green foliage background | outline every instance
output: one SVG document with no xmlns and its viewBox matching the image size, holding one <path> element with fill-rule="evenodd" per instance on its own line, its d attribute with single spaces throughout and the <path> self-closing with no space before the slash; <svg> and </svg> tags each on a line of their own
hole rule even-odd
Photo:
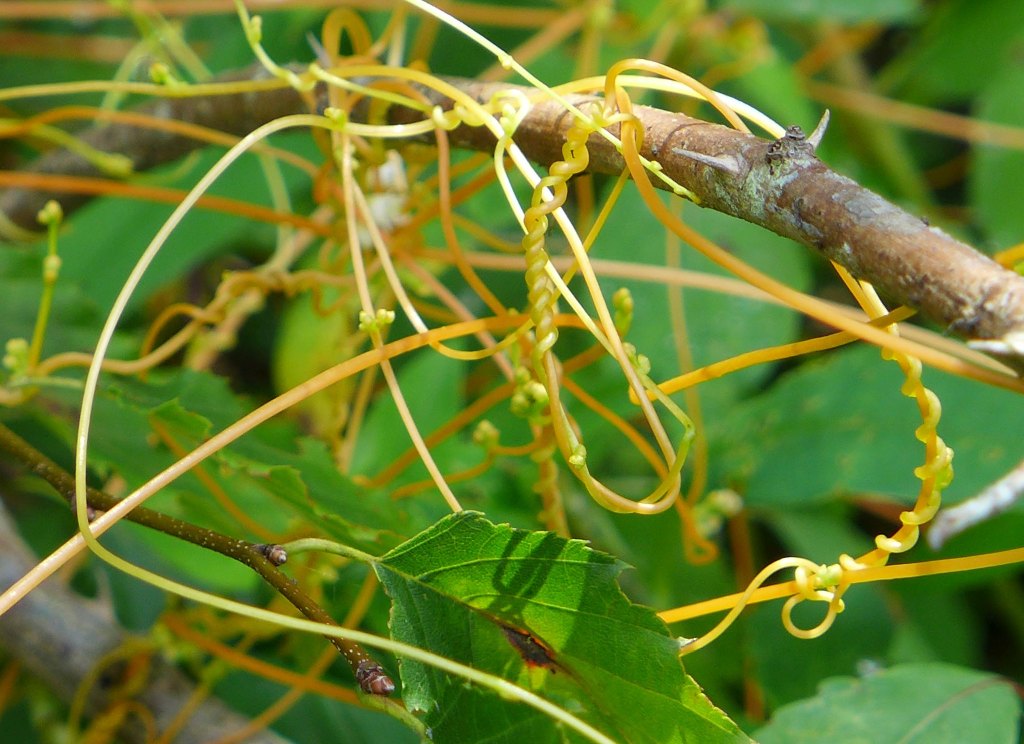
<svg viewBox="0 0 1024 744">
<path fill-rule="evenodd" d="M 1018 741 L 1020 702 L 1007 683 L 1024 684 L 1024 591 L 1016 568 L 852 588 L 845 612 L 824 638 L 802 642 L 784 633 L 773 605 L 756 607 L 711 647 L 685 659 L 685 671 L 664 659 L 676 642 L 646 608 L 663 609 L 737 591 L 726 534 L 719 537 L 725 560 L 699 568 L 683 562 L 677 519 L 612 515 L 593 505 L 568 477 L 564 481 L 572 533 L 592 544 L 566 543 L 546 559 L 556 572 L 599 564 L 605 573 L 598 586 L 551 616 L 495 612 L 472 598 L 493 574 L 460 576 L 461 550 L 429 550 L 430 541 L 454 527 L 480 529 L 495 550 L 518 539 L 542 542 L 532 462 L 507 459 L 458 492 L 464 505 L 487 517 L 452 518 L 435 495 L 396 502 L 339 474 L 324 442 L 304 433 L 300 420 L 283 417 L 218 454 L 210 470 L 246 512 L 275 525 L 316 524 L 322 535 L 382 558 L 374 565 L 393 603 L 379 597 L 365 625 L 533 686 L 627 741 L 726 741 L 743 737 L 698 694 L 695 684 L 745 732 L 763 742 Z M 758 565 L 790 553 L 825 563 L 866 549 L 875 533 L 891 531 L 870 505 L 912 503 L 921 456 L 913 404 L 900 396 L 898 370 L 871 348 L 853 348 L 790 364 L 746 371 L 701 388 L 713 486 L 734 488 L 745 498 Z M 826 2 L 735 0 L 663 4 L 634 0 L 616 6 L 631 33 L 609 35 L 600 62 L 642 54 L 653 32 L 645 19 L 664 18 L 685 28 L 668 61 L 696 78 L 722 64 L 741 62 L 746 71 L 718 86 L 787 123 L 812 127 L 822 107 L 805 93 L 796 62 L 836 26 L 880 25 L 883 30 L 854 65 L 827 67 L 817 76 L 909 102 L 1024 127 L 1024 5 L 1017 0 Z M 91 454 L 94 476 L 138 484 L 171 463 L 172 455 L 149 439 L 156 420 L 187 445 L 224 428 L 273 392 L 272 368 L 285 379 L 328 364 L 304 339 L 343 334 L 276 298 L 248 325 L 220 375 L 168 369 L 143 382 L 109 377 L 98 405 Z M 822 154 L 834 167 L 990 251 L 1021 240 L 1020 183 L 1024 153 L 894 128 L 865 111 L 838 110 Z M 75 216 L 59 239 L 63 266 L 45 353 L 90 349 L 113 298 L 138 254 L 171 210 L 168 206 L 100 200 Z M 157 307 L 236 261 L 260 261 L 272 246 L 272 229 L 200 209 L 190 215 L 145 281 L 112 353 L 132 355 Z M 944 402 L 940 434 L 956 450 L 956 480 L 944 494 L 948 503 L 968 497 L 1018 462 L 1023 403 L 1014 394 L 926 370 L 925 381 Z M 541 715 L 406 662 L 407 702 L 422 704 L 439 741 L 576 740 Z M 685 307 L 697 365 L 810 332 L 790 311 L 688 289 Z M 140 529 L 124 526 L 104 540 L 118 553 L 188 583 L 256 602 L 267 599 L 254 576 L 242 567 Z M 805 249 L 751 226 L 687 205 L 686 218 L 704 233 L 792 286 L 827 294 L 834 290 L 826 271 Z M 398 361 L 398 376 L 422 431 L 432 431 L 466 403 L 472 367 L 427 353 Z M 416 739 L 382 714 L 307 696 L 274 727 L 297 742 L 324 741 L 325 731 L 345 731 L 346 742 Z M 69 464 L 78 395 L 53 388 L 23 407 L 0 411 L 0 419 L 63 464 Z M 35 317 L 43 246 L 0 250 L 0 338 L 28 337 Z M 678 373 L 664 286 L 605 279 L 606 292 L 629 285 L 638 304 L 630 341 L 651 359 L 656 380 Z M 48 490 L 19 473 L 2 492 L 26 538 L 41 555 L 72 534 L 73 520 Z M 594 249 L 594 257 L 647 263 L 663 261 L 661 229 L 629 190 Z M 145 633 L 169 601 L 137 582 L 90 561 L 74 581 L 85 594 L 108 590 L 122 624 Z M 573 412 L 588 432 L 590 467 L 628 492 L 645 493 L 652 484 L 646 468 L 598 419 L 581 407 Z M 214 71 L 247 65 L 252 57 L 234 16 L 185 19 L 182 33 Z M 376 473 L 407 447 L 393 407 L 382 397 L 367 418 L 355 459 L 357 472 Z M 6 86 L 111 77 L 114 68 L 72 59 L 44 66 L 29 55 L 0 54 L 0 78 Z M 265 45 L 278 61 L 312 58 L 304 34 L 318 31 L 322 10 L 294 9 L 265 17 Z M 190 476 L 156 497 L 151 506 L 232 535 L 239 531 Z M 941 557 L 1019 547 L 1024 511 L 1019 508 L 949 543 Z M 559 671 L 525 668 L 502 637 L 498 623 L 524 624 L 559 650 Z M 493 62 L 469 42 L 442 29 L 431 64 L 436 71 L 472 76 Z M 216 692 L 252 715 L 283 692 L 277 684 L 225 671 Z M 45 741 L 35 721 L 46 692 L 26 692 L 2 713 L 0 728 L 11 741 Z M 348 563 L 322 579 L 326 609 L 342 617 L 368 567 Z M 578 382 L 626 417 L 633 413 L 612 364 L 599 364 L 579 375 Z M 269 201 L 254 160 L 240 163 L 216 192 L 263 205 Z M 319 645 L 277 637 L 258 647 L 256 655 L 302 669 Z M 476 199 L 464 212 L 514 236 L 515 224 L 496 191 Z M 547 83 L 563 82 L 575 51 L 570 41 L 529 66 Z M 466 436 L 434 451 L 443 472 L 460 471 L 481 457 Z M 928 183 L 928 170 L 961 157 L 963 178 L 939 188 Z M 170 169 L 160 177 L 187 187 L 216 157 L 206 152 L 186 170 Z M 527 38 L 522 29 L 481 28 L 506 49 Z M 521 295 L 521 277 L 487 274 L 502 297 Z M 298 211 L 310 202 L 305 178 L 291 172 L 287 183 Z M 132 35 L 126 21 L 91 22 L 85 34 Z M 54 21 L 17 27 L 75 36 L 84 32 L 72 24 Z M 55 105 L 53 99 L 27 99 L 7 103 L 20 116 Z M 560 598 L 584 580 L 569 572 L 543 589 Z M 699 636 L 714 617 L 671 627 L 671 635 Z M 274 142 L 311 156 L 309 138 L 290 134 Z M 671 690 L 659 710 L 635 685 Z M 440 587 L 422 577 L 449 570 L 463 585 Z M 516 430 L 512 415 L 500 406 L 489 415 L 502 430 Z M 714 732 L 686 738 L 694 710 Z M 923 543 L 900 560 L 939 558 Z M 324 676 L 350 685 L 350 673 L 339 664 Z M 702 260 L 684 255 L 683 266 L 713 272 Z M 420 480 L 425 472 L 414 467 L 398 484 Z M 387 19 L 379 13 L 366 16 L 378 31 Z M 539 603 L 521 587 L 509 596 Z"/>
</svg>

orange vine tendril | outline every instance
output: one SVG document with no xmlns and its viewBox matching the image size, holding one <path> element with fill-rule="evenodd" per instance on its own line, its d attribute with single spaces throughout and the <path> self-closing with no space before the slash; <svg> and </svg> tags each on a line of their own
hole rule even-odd
<svg viewBox="0 0 1024 744">
<path fill-rule="evenodd" d="M 921 383 L 921 361 L 909 354 L 883 346 L 883 356 L 897 362 L 904 374 L 903 393 L 917 402 L 922 421 L 914 435 L 925 445 L 925 462 L 914 471 L 922 483 L 914 509 L 901 513 L 901 528 L 891 536 L 877 536 L 876 549 L 856 559 L 843 554 L 836 565 L 818 566 L 797 558 L 776 561 L 756 576 L 733 610 L 708 634 L 683 646 L 681 653 L 690 653 L 704 646 L 723 632 L 735 620 L 749 596 L 774 572 L 787 567 L 793 567 L 795 591 L 783 605 L 782 622 L 791 634 L 803 638 L 815 638 L 826 632 L 844 607 L 842 597 L 849 585 L 848 572 L 884 565 L 892 554 L 909 550 L 917 542 L 921 525 L 929 521 L 938 509 L 941 491 L 952 479 L 952 452 L 935 432 L 942 409 L 936 396 Z M 623 155 L 647 205 L 665 225 L 717 262 L 736 272 L 761 288 L 797 299 L 795 294 L 735 259 L 689 228 L 667 210 L 658 196 L 654 194 L 639 161 L 639 130 L 629 116 L 631 102 L 624 89 L 616 84 L 616 76 L 629 67 L 664 73 L 660 67 L 627 59 L 612 67 L 606 79 L 605 92 L 609 108 L 613 106 L 627 116 L 622 120 Z M 889 314 L 869 284 L 857 282 L 838 265 L 837 271 L 868 316 L 876 320 Z M 792 622 L 794 607 L 805 601 L 825 602 L 827 606 L 824 618 L 813 628 L 801 629 Z M 702 94 L 719 108 L 732 124 L 735 118 L 714 95 L 702 90 Z M 823 345 L 819 340 L 789 347 L 783 354 Z M 846 342 L 841 333 L 825 343 Z M 772 356 L 762 352 L 751 361 L 762 361 Z M 896 336 L 895 325 L 885 325 L 887 332 Z M 693 383 L 688 380 L 671 389 L 679 389 Z M 796 306 L 809 304 L 800 300 Z"/>
<path fill-rule="evenodd" d="M 708 491 L 707 447 L 697 433 L 702 420 L 695 386 L 751 366 L 823 351 L 862 339 L 874 344 L 903 372 L 902 394 L 915 401 L 921 420 L 914 434 L 924 448 L 917 499 L 891 535 L 877 535 L 872 551 L 822 566 L 800 557 L 784 557 L 759 570 L 741 593 L 661 613 L 669 623 L 728 609 L 714 630 L 681 646 L 684 655 L 702 649 L 723 633 L 749 603 L 782 598 L 781 623 L 796 638 L 815 638 L 827 632 L 843 609 L 845 592 L 856 583 L 1021 561 L 1020 550 L 947 562 L 888 566 L 891 556 L 910 550 L 939 507 L 941 493 L 952 477 L 952 451 L 938 434 L 941 402 L 922 382 L 922 362 L 1019 391 L 1022 383 L 901 335 L 896 324 L 913 314 L 908 308 L 886 309 L 870 286 L 835 268 L 862 310 L 843 313 L 754 269 L 696 231 L 652 187 L 657 178 L 680 196 L 693 196 L 640 154 L 642 136 L 629 93 L 634 87 L 683 93 L 705 100 L 734 128 L 749 132 L 745 118 L 780 136 L 781 126 L 658 61 L 628 58 L 611 66 L 607 74 L 550 89 L 501 52 L 488 77 L 515 70 L 532 83 L 537 93 L 508 88 L 484 103 L 417 65 L 404 65 L 407 10 L 396 11 L 377 39 L 351 8 L 332 9 L 323 25 L 317 61 L 302 71 L 276 64 L 262 47 L 260 20 L 238 10 L 254 55 L 281 85 L 304 91 L 325 88 L 329 106 L 320 114 L 274 123 L 277 131 L 300 126 L 314 131 L 326 162 L 320 167 L 267 145 L 262 128 L 246 147 L 264 158 L 289 163 L 309 175 L 318 205 L 311 215 L 295 214 L 285 198 L 272 209 L 196 192 L 192 205 L 281 227 L 274 254 L 262 267 L 225 274 L 207 305 L 171 304 L 154 319 L 135 361 L 103 360 L 101 369 L 121 374 L 143 374 L 184 349 L 191 367 L 209 367 L 245 319 L 275 293 L 289 298 L 308 292 L 315 315 L 344 317 L 349 325 L 344 360 L 276 399 L 216 442 L 221 447 L 265 418 L 340 380 L 348 384 L 328 433 L 338 467 L 362 487 L 388 489 L 392 499 L 439 495 L 453 512 L 463 508 L 454 488 L 492 469 L 499 458 L 531 458 L 536 464 L 535 487 L 547 529 L 569 534 L 555 453 L 596 503 L 612 512 L 649 515 L 676 508 L 688 561 L 709 561 L 718 555 L 714 532 L 742 507 L 739 495 L 724 488 Z M 767 298 L 839 329 L 826 336 L 752 350 L 695 369 L 685 347 L 681 296 L 669 304 L 681 375 L 654 383 L 649 358 L 627 341 L 633 317 L 632 297 L 624 290 L 606 300 L 597 277 L 628 275 L 672 287 L 686 284 L 674 259 L 656 268 L 591 259 L 590 254 L 630 177 L 649 212 L 664 226 L 670 256 L 682 240 L 737 277 L 747 297 Z M 429 432 L 421 433 L 399 384 L 395 361 L 412 350 L 487 365 L 471 401 Z M 591 472 L 584 430 L 572 406 L 583 406 L 630 443 L 654 475 L 647 495 L 618 493 Z M 391 395 L 408 436 L 407 450 L 368 473 L 350 473 L 366 413 L 382 395 Z M 559 102 L 571 122 L 559 158 L 541 176 L 515 143 L 520 126 L 539 100 Z M 543 10 L 530 17 L 540 31 L 519 49 L 536 55 L 570 33 L 584 35 L 581 69 L 597 59 L 601 2 L 586 2 L 560 16 Z M 0 184 L 181 202 L 178 190 L 66 176 L 3 173 Z M 588 171 L 590 136 L 603 137 L 621 151 L 626 167 L 599 208 L 591 185 L 584 186 L 579 218 L 569 216 L 570 181 Z M 47 137 L 116 172 L 125 165 L 52 128 L 53 122 L 96 115 L 92 109 L 68 106 L 5 127 L 0 135 Z M 255 662 L 241 650 L 206 639 L 204 651 L 293 687 L 350 700 L 350 694 L 314 680 L 320 661 L 302 676 Z M 610 357 L 639 416 L 626 417 L 583 387 L 578 371 Z M 456 211 L 489 188 L 500 192 L 523 234 L 520 241 Z M 124 112 L 103 112 L 103 119 L 235 147 L 239 138 L 192 125 Z M 485 128 L 494 138 L 494 151 L 461 160 L 453 156 L 449 132 L 461 127 Z M 484 270 L 516 271 L 525 280 L 524 312 L 516 311 L 488 283 Z M 435 449 L 462 433 L 470 434 L 480 454 L 474 464 L 435 462 Z M 201 469 L 194 470 L 236 523 L 263 537 L 273 533 L 241 512 Z M 29 371 L 41 379 L 66 366 L 92 363 L 88 354 L 61 354 L 42 361 L 33 353 Z M 518 435 L 500 431 L 484 416 L 505 401 L 522 422 Z M 185 87 L 188 94 L 263 90 L 267 81 Z M 804 602 L 819 602 L 824 616 L 811 628 L 798 627 L 792 613 Z M 559 357 L 562 329 L 591 344 L 575 356 Z M 157 87 L 110 83 L 105 93 L 167 95 Z M 389 125 L 383 112 L 393 104 L 409 109 L 419 120 Z M 603 103 L 575 106 L 564 96 L 581 91 L 604 91 Z M 200 635 L 176 615 L 166 622 L 176 634 L 197 643 Z M 152 427 L 182 460 L 190 456 L 155 419 Z M 435 26 L 423 23 L 409 46 L 415 50 L 430 42 Z M 682 471 L 692 446 L 697 463 L 684 496 Z M 553 257 L 547 233 L 555 228 L 569 255 Z M 1014 246 L 999 257 L 1008 266 L 1024 260 L 1024 247 Z M 390 340 L 397 319 L 409 324 L 408 336 Z M 52 93 L 83 92 L 91 85 L 54 86 Z M 431 104 L 431 91 L 452 99 L 448 109 Z M 290 695 L 258 722 L 265 722 L 292 703 Z M 356 606 L 364 610 L 374 587 L 368 582 Z M 792 580 L 765 585 L 778 572 L 792 570 Z M 353 110 L 368 103 L 371 115 L 354 122 Z M 390 149 L 396 140 L 419 138 L 413 147 Z M 446 268 L 461 281 L 458 291 L 447 285 Z M 529 188 L 529 204 L 519 203 L 523 180 Z M 343 40 L 352 45 L 353 56 L 340 57 Z M 686 411 L 669 396 L 684 391 Z M 164 339 L 173 320 L 184 326 Z M 490 250 L 474 253 L 470 242 Z"/>
</svg>

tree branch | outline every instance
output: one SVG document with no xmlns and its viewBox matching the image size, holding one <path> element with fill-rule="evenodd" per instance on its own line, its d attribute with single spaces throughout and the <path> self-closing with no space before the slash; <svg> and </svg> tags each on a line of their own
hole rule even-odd
<svg viewBox="0 0 1024 744">
<path fill-rule="evenodd" d="M 1010 354 L 1000 355 L 998 346 L 985 348 L 1019 370 L 1024 369 L 1024 278 L 1006 269 L 984 255 L 829 168 L 806 147 L 773 148 L 773 142 L 681 114 L 638 105 L 633 110 L 645 130 L 640 155 L 660 163 L 666 175 L 692 191 L 704 207 L 735 216 L 806 245 L 870 283 L 892 299 L 919 310 L 951 332 L 969 339 L 1006 341 Z M 561 147 L 573 118 L 555 101 L 538 101 L 517 130 L 514 138 L 528 158 L 547 165 L 562 158 Z M 619 175 L 626 167 L 620 154 L 605 138 L 594 135 L 589 138 L 590 172 Z M 454 144 L 475 149 L 493 149 L 494 139 L 484 128 L 460 127 L 450 135 Z M 513 85 L 445 78 L 482 103 Z M 392 107 L 388 120 L 398 124 L 422 118 L 419 113 Z M 603 98 L 573 94 L 566 99 L 578 107 L 603 103 Z M 450 109 L 452 101 L 432 91 L 426 92 L 435 104 Z M 731 170 L 710 164 L 709 160 L 729 161 Z M 525 94 L 537 99 L 536 90 L 520 88 Z M 705 161 L 692 157 L 692 153 L 707 156 Z M 660 180 L 652 179 L 655 186 L 666 188 Z"/>
<path fill-rule="evenodd" d="M 892 300 L 914 307 L 949 331 L 979 343 L 979 347 L 1022 372 L 1024 368 L 1024 279 L 975 250 L 836 172 L 816 158 L 810 148 L 780 148 L 777 143 L 680 114 L 638 105 L 634 111 L 644 130 L 641 155 L 661 164 L 667 176 L 694 192 L 702 206 L 733 215 L 800 242 L 873 284 Z M 240 134 L 283 114 L 307 110 L 308 104 L 294 91 L 274 87 L 250 93 L 153 102 L 145 107 L 149 112 Z M 572 119 L 562 106 L 529 88 L 457 78 L 443 78 L 483 104 L 502 91 L 517 89 L 536 102 L 513 136 L 517 143 L 533 161 L 547 165 L 562 158 L 561 148 Z M 126 153 L 140 170 L 176 157 L 200 143 L 142 127 L 109 124 L 84 134 L 82 139 L 99 149 Z M 9 238 L 19 229 L 34 229 L 35 214 L 48 198 L 60 198 L 66 212 L 89 197 L 15 188 L 0 195 L 0 216 L 16 227 L 6 231 Z M 63 151 L 42 157 L 29 172 L 99 175 L 85 159 Z M 589 172 L 619 174 L 625 167 L 622 157 L 604 137 L 591 136 Z M 449 135 L 459 147 L 493 150 L 494 136 L 483 127 L 460 126 Z M 423 112 L 392 105 L 385 115 L 394 124 L 423 120 Z M 449 110 L 454 102 L 434 90 L 420 88 L 430 102 Z M 365 98 L 351 113 L 353 121 L 366 121 L 371 108 Z M 579 107 L 604 101 L 596 96 L 572 95 L 566 98 Z M 259 75 L 251 68 L 222 77 L 235 80 Z"/>
<path fill-rule="evenodd" d="M 128 520 L 241 562 L 259 575 L 308 619 L 322 624 L 337 625 L 332 617 L 299 587 L 295 581 L 277 569 L 278 564 L 269 560 L 267 547 L 227 536 L 144 507 L 137 507 L 126 516 Z M 4 425 L 0 423 L 0 449 L 8 452 L 46 481 L 72 505 L 75 493 L 75 482 L 72 476 Z M 343 638 L 327 637 L 349 664 L 363 692 L 367 694 L 387 696 L 396 688 L 381 666 L 361 645 Z M 89 508 L 98 511 L 109 510 L 118 502 L 116 498 L 97 489 L 89 488 L 86 495 Z"/>
</svg>

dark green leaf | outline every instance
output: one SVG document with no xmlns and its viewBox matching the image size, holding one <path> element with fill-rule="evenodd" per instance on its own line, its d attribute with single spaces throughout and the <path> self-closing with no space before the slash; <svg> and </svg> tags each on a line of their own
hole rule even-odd
<svg viewBox="0 0 1024 744">
<path fill-rule="evenodd" d="M 566 540 L 551 533 L 529 532 L 491 523 L 478 514 L 464 512 L 448 517 L 382 558 L 375 568 L 392 601 L 392 636 L 526 686 L 550 698 L 620 742 L 745 741 L 733 723 L 707 701 L 696 684 L 684 674 L 678 655 L 678 643 L 650 610 L 630 603 L 615 581 L 625 564 L 576 540 Z M 402 663 L 404 698 L 411 709 L 422 712 L 437 741 L 561 741 L 563 734 L 532 710 L 467 685 L 429 667 L 405 659 Z"/>
<path fill-rule="evenodd" d="M 799 331 L 799 318 L 787 309 L 714 291 L 683 287 L 688 335 L 698 365 L 710 363 L 751 348 L 791 341 Z M 792 242 L 753 225 L 710 210 L 686 206 L 683 215 L 688 224 L 735 255 L 790 286 L 805 287 L 809 280 L 809 261 L 806 251 Z M 601 282 L 607 297 L 623 285 L 631 290 L 635 304 L 634 323 L 627 339 L 652 361 L 652 374 L 658 381 L 679 373 L 674 330 L 669 320 L 669 293 L 677 290 L 663 286 L 667 275 L 648 282 L 606 276 Z M 664 229 L 642 203 L 634 188 L 627 186 L 591 254 L 595 259 L 608 259 L 658 266 L 667 265 Z M 706 394 L 717 403 L 726 403 L 766 376 L 765 368 L 754 368 L 710 385 Z M 686 269 L 724 276 L 730 275 L 684 244 L 680 244 L 681 264 Z"/>
<path fill-rule="evenodd" d="M 748 13 L 767 18 L 804 22 L 823 21 L 842 23 L 888 22 L 905 21 L 914 17 L 920 8 L 920 0 L 860 0 L 856 3 L 845 0 L 727 0 L 722 4 L 731 10 Z"/>
<path fill-rule="evenodd" d="M 972 99 L 983 83 L 1000 70 L 1024 22 L 1024 5 L 1017 0 L 951 0 L 937 5 L 925 26 L 909 36 L 909 46 L 881 74 L 882 88 L 913 99 L 933 102 Z M 847 3 L 852 7 L 858 3 Z"/>
<path fill-rule="evenodd" d="M 296 515 L 324 530 L 324 535 L 359 548 L 378 552 L 398 543 L 404 534 L 412 534 L 427 523 L 412 521 L 379 493 L 371 498 L 340 472 L 323 442 L 299 436 L 291 425 L 272 420 L 210 458 L 203 466 L 239 508 L 269 531 L 283 532 Z M 235 396 L 221 378 L 201 373 L 183 372 L 158 376 L 145 385 L 127 380 L 118 380 L 109 397 L 98 399 L 90 452 L 96 463 L 117 463 L 124 478 L 136 486 L 178 459 L 153 437 L 153 422 L 159 423 L 177 446 L 187 452 L 243 415 L 250 406 Z M 170 513 L 230 534 L 252 537 L 213 499 L 206 486 L 189 475 L 180 479 L 150 504 Z"/>
<path fill-rule="evenodd" d="M 923 446 L 913 437 L 920 420 L 915 403 L 901 394 L 902 377 L 896 364 L 882 360 L 877 349 L 864 347 L 834 352 L 791 373 L 762 395 L 732 409 L 725 420 L 711 422 L 721 454 L 720 463 L 746 482 L 745 496 L 749 504 L 778 506 L 822 500 L 850 493 L 885 494 L 905 503 L 912 502 L 920 485 L 912 470 L 923 462 Z M 938 396 L 944 407 L 938 433 L 955 452 L 954 467 L 961 460 L 971 465 L 960 470 L 946 494 L 952 502 L 967 497 L 1007 471 L 1017 461 L 1019 453 L 991 433 L 1017 431 L 1024 403 L 1014 394 L 925 369 L 924 381 Z"/>
<path fill-rule="evenodd" d="M 464 405 L 462 398 L 462 382 L 466 373 L 466 364 L 427 349 L 423 353 L 399 363 L 397 372 L 398 382 L 417 426 L 424 436 L 441 426 Z M 363 425 L 353 461 L 353 471 L 372 475 L 385 467 L 396 457 L 412 447 L 412 441 L 388 391 L 383 390 Z M 418 461 L 398 480 L 417 480 L 427 477 L 427 472 Z M 442 463 L 444 459 L 446 447 L 432 449 L 432 454 Z M 450 442 L 446 445 L 450 455 L 456 445 Z"/>
<path fill-rule="evenodd" d="M 1020 701 L 1009 683 L 991 675 L 943 664 L 906 665 L 856 678 L 837 678 L 826 682 L 816 697 L 782 708 L 769 725 L 757 732 L 757 739 L 764 744 L 851 744 L 865 742 L 900 742 L 904 744 L 958 744 L 962 742 L 985 742 L 989 744 L 1015 744 L 1018 740 Z"/>
<path fill-rule="evenodd" d="M 1007 248 L 1021 241 L 1022 230 L 1019 191 L 1020 175 L 1024 168 L 1024 152 L 1003 149 L 987 145 L 977 145 L 975 166 L 970 173 L 970 189 L 971 201 L 991 247 L 995 249 Z M 979 119 L 1003 124 L 1019 128 L 1024 126 L 1024 108 L 1020 103 L 1020 93 L 1024 86 L 1024 61 L 1019 54 L 1010 54 L 993 68 L 984 88 L 978 95 L 976 113 Z M 1018 46 L 1024 45 L 1024 35 L 1018 35 Z"/>
</svg>

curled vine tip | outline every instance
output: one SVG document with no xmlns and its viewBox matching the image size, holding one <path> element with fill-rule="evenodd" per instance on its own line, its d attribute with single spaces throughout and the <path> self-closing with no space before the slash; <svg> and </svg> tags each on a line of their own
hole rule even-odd
<svg viewBox="0 0 1024 744">
<path fill-rule="evenodd" d="M 61 205 L 55 200 L 52 199 L 47 201 L 37 215 L 37 221 L 42 225 L 47 226 L 59 224 L 63 219 L 63 211 Z"/>
<path fill-rule="evenodd" d="M 365 659 L 359 662 L 355 675 L 361 690 L 366 694 L 387 697 L 396 689 L 393 681 L 379 664 L 373 661 Z"/>
</svg>

